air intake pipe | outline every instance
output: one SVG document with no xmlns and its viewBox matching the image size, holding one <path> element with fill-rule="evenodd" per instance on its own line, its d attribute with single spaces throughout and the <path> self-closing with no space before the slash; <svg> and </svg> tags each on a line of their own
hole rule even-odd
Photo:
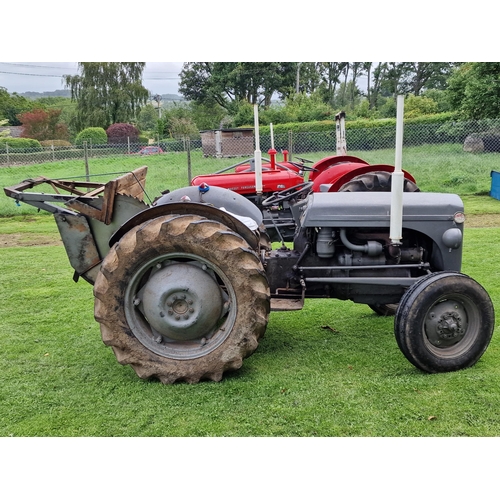
<svg viewBox="0 0 500 500">
<path fill-rule="evenodd" d="M 346 231 L 345 227 L 340 230 L 340 238 L 345 247 L 353 251 L 357 251 L 362 252 L 370 256 L 376 256 L 381 254 L 383 250 L 382 244 L 376 241 L 367 241 L 367 243 L 363 245 L 358 245 L 354 244 L 347 239 Z"/>
</svg>

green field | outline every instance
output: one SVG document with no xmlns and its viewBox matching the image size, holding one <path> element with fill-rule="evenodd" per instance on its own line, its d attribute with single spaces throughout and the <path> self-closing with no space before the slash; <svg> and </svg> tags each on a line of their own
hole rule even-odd
<svg viewBox="0 0 500 500">
<path fill-rule="evenodd" d="M 464 371 L 433 375 L 424 374 L 412 366 L 399 351 L 393 333 L 393 319 L 376 316 L 367 306 L 332 300 L 307 300 L 302 312 L 272 312 L 266 334 L 255 352 L 237 372 L 225 376 L 221 383 L 177 384 L 169 386 L 139 379 L 130 367 L 118 364 L 111 350 L 102 344 L 98 324 L 94 321 L 92 287 L 85 282 L 73 283 L 72 272 L 51 215 L 37 214 L 34 208 L 16 205 L 12 199 L 0 197 L 0 257 L 3 263 L 0 278 L 0 339 L 2 383 L 0 387 L 0 436 L 323 436 L 498 436 L 500 432 L 500 375 L 498 327 L 488 350 L 476 365 Z M 410 169 L 422 190 L 456 192 L 463 195 L 467 213 L 488 216 L 500 213 L 500 202 L 486 195 L 498 155 L 469 156 L 457 151 L 445 155 L 444 147 L 436 147 L 435 159 L 428 159 L 419 147 L 405 154 L 405 165 L 417 165 Z M 500 227 L 465 227 L 464 270 L 488 290 L 495 305 L 500 303 L 500 286 L 498 282 L 498 250 L 500 246 Z M 148 184 L 152 199 L 163 189 L 185 186 L 188 178 L 184 155 L 146 158 L 116 158 L 90 164 L 92 174 L 129 170 L 146 162 L 150 168 Z M 66 177 L 84 174 L 82 163 L 65 163 L 0 169 L 0 184 L 5 187 L 34 176 Z M 222 162 L 193 157 L 193 174 L 218 170 Z M 374 152 L 360 156 L 371 162 L 392 163 L 389 152 Z"/>
<path fill-rule="evenodd" d="M 435 146 L 424 146 L 405 148 L 403 154 L 403 167 L 414 176 L 418 185 L 423 191 L 455 193 L 460 195 L 489 194 L 491 182 L 490 171 L 500 169 L 500 154 L 495 153 L 474 155 L 469 153 L 464 153 L 459 145 L 444 144 Z M 171 190 L 186 186 L 188 182 L 188 161 L 186 153 L 169 153 L 163 155 L 144 157 L 129 155 L 122 155 L 89 159 L 88 167 L 92 180 L 100 182 L 116 177 L 117 173 L 127 172 L 144 165 L 148 165 L 148 174 L 146 190 L 151 201 L 165 189 Z M 87 170 L 83 160 L 67 160 L 65 161 L 35 165 L 0 168 L 0 179 L 1 187 L 14 185 L 25 179 L 43 176 L 49 178 L 84 178 Z M 202 174 L 212 173 L 239 162 L 242 158 L 204 158 L 200 151 L 193 151 L 191 155 L 191 177 Z M 372 164 L 394 164 L 394 151 L 390 149 L 373 151 L 349 151 L 350 155 L 357 156 Z M 18 207 L 13 200 L 2 196 L 0 200 L 0 216 L 6 216 L 36 213 L 36 209 L 25 205 Z M 335 153 L 329 151 L 304 155 L 309 161 L 315 161 Z M 283 157 L 279 154 L 277 160 Z"/>
</svg>

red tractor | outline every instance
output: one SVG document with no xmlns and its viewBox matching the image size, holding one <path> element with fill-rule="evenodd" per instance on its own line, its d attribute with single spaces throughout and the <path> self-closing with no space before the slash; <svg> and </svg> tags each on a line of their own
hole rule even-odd
<svg viewBox="0 0 500 500">
<path fill-rule="evenodd" d="M 197 176 L 191 181 L 191 185 L 198 186 L 205 184 L 229 189 L 250 199 L 259 206 L 260 200 L 268 197 L 277 192 L 289 191 L 295 195 L 298 189 L 303 188 L 306 182 L 311 183 L 310 189 L 314 192 L 327 191 L 331 192 L 346 191 L 391 191 L 391 174 L 394 170 L 393 165 L 379 164 L 371 165 L 357 157 L 347 155 L 345 136 L 345 113 L 336 114 L 337 155 L 326 157 L 311 165 L 305 165 L 312 162 L 299 157 L 297 162 L 288 160 L 288 151 L 283 151 L 283 161 L 276 162 L 277 151 L 272 147 L 268 152 L 270 157 L 262 166 L 262 196 L 257 196 L 254 158 L 236 164 L 212 174 Z M 412 175 L 404 170 L 405 183 L 404 190 L 410 192 L 419 190 Z"/>
<path fill-rule="evenodd" d="M 288 160 L 288 151 L 283 151 L 283 161 L 276 162 L 277 151 L 272 148 L 268 151 L 269 157 L 262 165 L 262 192 L 258 194 L 256 186 L 255 158 L 248 159 L 212 174 L 196 176 L 191 182 L 191 186 L 212 186 L 228 189 L 249 199 L 263 211 L 264 224 L 272 240 L 291 241 L 295 225 L 288 207 L 287 201 L 300 195 L 305 196 L 310 192 L 377 191 L 391 191 L 391 175 L 394 171 L 394 166 L 386 164 L 376 164 L 372 165 L 357 157 L 347 155 L 345 136 L 345 113 L 336 114 L 336 128 L 337 154 L 323 158 L 315 163 L 299 157 L 297 162 Z M 404 179 L 404 192 L 415 192 L 419 190 L 412 175 L 403 169 Z M 307 163 L 313 163 L 310 167 Z"/>
</svg>

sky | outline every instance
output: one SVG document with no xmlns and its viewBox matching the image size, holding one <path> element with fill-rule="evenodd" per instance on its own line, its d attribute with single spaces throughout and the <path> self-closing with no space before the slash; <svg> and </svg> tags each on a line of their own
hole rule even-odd
<svg viewBox="0 0 500 500">
<path fill-rule="evenodd" d="M 6 88 L 9 93 L 42 92 L 60 90 L 65 88 L 62 77 L 63 75 L 78 74 L 78 63 L 74 62 L 0 62 L 0 87 Z M 147 62 L 143 75 L 143 85 L 149 90 L 152 95 L 159 94 L 178 94 L 179 74 L 182 68 L 182 62 Z M 357 84 L 363 88 L 367 85 L 365 78 L 361 77 Z"/>
<path fill-rule="evenodd" d="M 22 93 L 31 91 L 36 92 L 54 91 L 64 89 L 63 75 L 71 75 L 78 74 L 78 62 L 0 62 L 0 87 L 6 88 L 9 93 Z M 143 85 L 153 94 L 178 94 L 179 74 L 182 68 L 182 62 L 147 62 L 143 75 Z"/>
</svg>

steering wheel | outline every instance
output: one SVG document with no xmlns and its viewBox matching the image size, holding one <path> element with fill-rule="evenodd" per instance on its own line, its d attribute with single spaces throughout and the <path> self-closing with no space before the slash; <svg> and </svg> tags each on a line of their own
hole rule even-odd
<svg viewBox="0 0 500 500">
<path fill-rule="evenodd" d="M 301 162 L 306 163 L 315 163 L 311 160 L 296 156 L 296 158 L 300 160 Z"/>
<path fill-rule="evenodd" d="M 314 182 L 305 182 L 290 188 L 274 193 L 266 199 L 262 201 L 262 207 L 267 207 L 279 203 L 297 198 L 302 195 L 311 191 Z"/>
<path fill-rule="evenodd" d="M 306 165 L 305 164 L 301 164 L 294 162 L 289 162 L 300 170 L 304 171 L 317 172 L 317 169 L 314 168 Z"/>
</svg>

